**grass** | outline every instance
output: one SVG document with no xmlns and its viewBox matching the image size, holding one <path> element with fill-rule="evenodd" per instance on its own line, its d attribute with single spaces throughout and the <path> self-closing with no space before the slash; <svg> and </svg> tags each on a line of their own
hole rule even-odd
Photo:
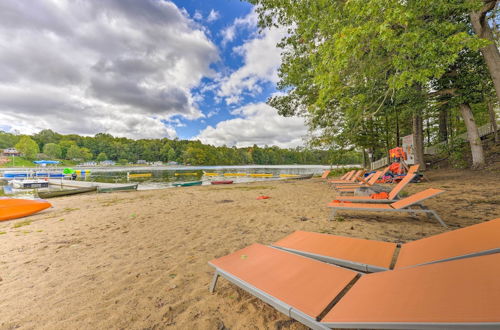
<svg viewBox="0 0 500 330">
<path fill-rule="evenodd" d="M 71 208 L 67 207 L 63 209 L 64 211 L 69 212 L 79 210 L 79 208 Z"/>
<path fill-rule="evenodd" d="M 7 233 L 3 231 L 0 231 L 0 235 L 3 235 Z"/>
<path fill-rule="evenodd" d="M 33 160 L 30 160 L 23 157 L 19 157 L 15 156 L 17 157 L 8 157 L 10 160 L 6 163 L 0 165 L 0 167 L 37 167 L 37 165 L 33 163 Z M 74 166 L 78 163 L 73 161 L 67 160 L 58 160 L 61 162 L 58 166 L 65 167 L 69 167 Z"/>
<path fill-rule="evenodd" d="M 19 222 L 18 222 L 14 224 L 12 228 L 19 228 L 25 226 L 27 226 L 31 224 L 31 221 L 27 220 Z"/>
</svg>

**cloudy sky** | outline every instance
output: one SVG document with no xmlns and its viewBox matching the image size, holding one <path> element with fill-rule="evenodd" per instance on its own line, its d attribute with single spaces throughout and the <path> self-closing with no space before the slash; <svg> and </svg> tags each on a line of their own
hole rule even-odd
<svg viewBox="0 0 500 330">
<path fill-rule="evenodd" d="M 287 147 L 302 145 L 307 130 L 302 118 L 285 118 L 278 116 L 275 110 L 265 104 L 265 100 L 276 91 L 277 72 L 280 62 L 280 50 L 275 46 L 285 32 L 278 29 L 258 31 L 255 10 L 250 4 L 237 0 L 39 0 L 35 1 L 1 0 L 0 5 L 0 130 L 32 134 L 47 127 L 63 134 L 73 133 L 91 135 L 101 132 L 134 138 L 162 138 L 199 139 L 203 142 L 216 145 L 245 146 L 254 144 Z"/>
</svg>

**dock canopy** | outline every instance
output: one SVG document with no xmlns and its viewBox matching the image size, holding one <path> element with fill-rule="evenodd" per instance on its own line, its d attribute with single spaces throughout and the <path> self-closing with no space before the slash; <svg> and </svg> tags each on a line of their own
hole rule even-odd
<svg viewBox="0 0 500 330">
<path fill-rule="evenodd" d="M 41 165 L 53 164 L 57 164 L 61 163 L 59 161 L 49 160 L 40 160 L 38 161 L 33 161 L 33 163 Z"/>
</svg>

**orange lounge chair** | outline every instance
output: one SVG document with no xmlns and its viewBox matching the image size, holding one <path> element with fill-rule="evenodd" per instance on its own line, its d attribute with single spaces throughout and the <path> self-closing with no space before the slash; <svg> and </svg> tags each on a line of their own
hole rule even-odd
<svg viewBox="0 0 500 330">
<path fill-rule="evenodd" d="M 337 181 L 333 180 L 328 182 L 332 184 L 332 186 L 343 185 L 352 185 L 352 184 L 357 182 L 364 173 L 366 171 L 362 170 L 357 170 L 359 171 L 355 171 L 354 175 L 348 180 L 344 181 Z"/>
<path fill-rule="evenodd" d="M 338 183 L 347 182 L 345 181 L 350 182 L 351 178 L 352 178 L 356 171 L 355 170 L 351 170 L 343 175 L 339 180 L 330 180 L 327 182 L 332 183 Z"/>
<path fill-rule="evenodd" d="M 337 197 L 336 200 L 343 202 L 348 201 L 346 202 L 367 203 L 393 203 L 399 199 L 398 195 L 405 186 L 414 178 L 416 174 L 412 173 L 413 174 L 407 174 L 403 180 L 399 181 L 397 185 L 388 193 L 388 198 L 384 199 L 375 199 L 370 196 L 347 196 L 349 197 L 341 196 Z"/>
<path fill-rule="evenodd" d="M 428 208 L 421 204 L 421 202 L 427 199 L 438 195 L 444 192 L 444 190 L 430 188 L 414 194 L 410 196 L 392 203 L 390 204 L 381 204 L 359 203 L 346 203 L 333 201 L 327 205 L 332 208 L 332 219 L 339 210 L 359 211 L 382 212 L 404 212 L 413 214 L 420 213 L 426 213 L 429 217 L 433 216 L 437 219 L 439 223 L 445 227 L 447 226 L 435 211 Z M 411 206 L 419 206 L 421 209 L 412 209 Z"/>
<path fill-rule="evenodd" d="M 346 328 L 429 329 L 457 327 L 475 329 L 479 327 L 492 328 L 500 328 L 500 282 L 497 277 L 500 272 L 500 253 L 371 274 L 363 275 L 355 271 L 324 263 L 285 251 L 257 244 L 255 244 L 231 254 L 208 262 L 216 269 L 210 288 L 211 293 L 215 290 L 217 279 L 221 276 L 290 317 L 313 329 Z"/>
<path fill-rule="evenodd" d="M 375 272 L 388 270 L 392 268 L 398 269 L 445 261 L 495 253 L 500 253 L 500 218 L 429 237 L 400 245 L 399 244 L 309 232 L 297 231 L 276 242 L 271 246 L 307 257 L 365 272 Z M 394 266 L 390 267 L 394 261 Z"/>
<path fill-rule="evenodd" d="M 330 173 L 332 171 L 328 170 L 325 170 L 322 175 L 321 177 L 322 179 L 326 179 Z M 347 173 L 343 176 L 343 177 L 347 175 Z"/>
<path fill-rule="evenodd" d="M 361 179 L 361 182 L 351 185 L 340 185 L 335 187 L 335 189 L 341 193 L 349 192 L 353 192 L 357 190 L 358 188 L 363 187 L 369 187 L 375 184 L 377 181 L 381 176 L 383 172 L 384 171 L 377 171 L 377 172 L 370 174 L 367 178 Z"/>
</svg>

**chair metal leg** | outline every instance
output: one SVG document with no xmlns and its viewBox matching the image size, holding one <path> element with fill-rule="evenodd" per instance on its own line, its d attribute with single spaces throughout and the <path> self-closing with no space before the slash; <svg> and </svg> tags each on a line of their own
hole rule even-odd
<svg viewBox="0 0 500 330">
<path fill-rule="evenodd" d="M 213 278 L 211 282 L 209 290 L 211 294 L 212 293 L 216 290 L 215 289 L 219 275 L 219 274 L 216 269 Z"/>
</svg>

